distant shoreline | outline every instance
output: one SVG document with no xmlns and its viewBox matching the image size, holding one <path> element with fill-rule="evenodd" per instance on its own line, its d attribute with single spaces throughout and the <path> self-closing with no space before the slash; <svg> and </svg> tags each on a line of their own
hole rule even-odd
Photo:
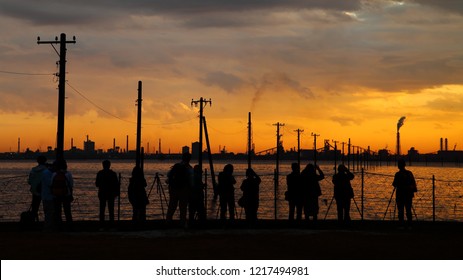
<svg viewBox="0 0 463 280">
<path fill-rule="evenodd" d="M 351 154 L 349 155 L 335 154 L 333 150 L 317 153 L 317 161 L 325 162 L 330 161 L 343 162 L 349 162 L 362 165 L 370 165 L 386 163 L 395 163 L 399 157 L 406 160 L 410 163 L 422 164 L 426 165 L 427 163 L 452 164 L 458 166 L 463 165 L 463 151 L 440 151 L 436 153 L 428 154 L 409 154 L 398 157 L 397 155 L 378 155 L 365 153 L 361 154 Z M 91 152 L 73 151 L 64 151 L 64 159 L 75 160 L 100 160 L 104 159 L 125 160 L 135 160 L 135 152 L 123 153 Z M 0 160 L 35 160 L 39 155 L 43 155 L 52 160 L 56 156 L 54 151 L 42 152 L 30 152 L 18 153 L 8 152 L 4 153 L 0 153 Z M 212 155 L 212 160 L 234 160 L 247 161 L 249 155 L 240 153 L 217 153 Z M 144 160 L 181 160 L 181 153 L 171 153 L 169 154 L 144 154 Z M 266 154 L 264 155 L 251 155 L 251 161 L 276 161 L 276 154 Z M 286 161 L 297 161 L 298 156 L 296 152 L 291 151 L 279 154 L 279 160 Z M 314 161 L 313 151 L 307 150 L 301 151 L 301 161 Z M 203 161 L 209 161 L 209 155 L 205 152 L 203 155 Z M 195 161 L 198 157 L 193 154 L 192 160 Z"/>
</svg>

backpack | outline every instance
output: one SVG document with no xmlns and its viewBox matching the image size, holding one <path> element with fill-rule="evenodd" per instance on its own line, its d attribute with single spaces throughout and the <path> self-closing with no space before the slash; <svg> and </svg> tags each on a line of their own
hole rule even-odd
<svg viewBox="0 0 463 280">
<path fill-rule="evenodd" d="M 54 176 L 53 179 L 50 189 L 51 189 L 51 194 L 55 196 L 60 197 L 65 196 L 69 194 L 68 187 L 68 181 L 66 175 L 66 173 L 62 171 L 57 171 Z"/>
</svg>

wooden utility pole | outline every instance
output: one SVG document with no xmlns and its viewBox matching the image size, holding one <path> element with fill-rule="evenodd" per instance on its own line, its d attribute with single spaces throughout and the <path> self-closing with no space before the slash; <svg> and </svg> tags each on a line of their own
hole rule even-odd
<svg viewBox="0 0 463 280">
<path fill-rule="evenodd" d="M 337 171 L 337 144 L 339 141 L 332 140 L 334 144 L 334 172 L 336 175 Z"/>
<path fill-rule="evenodd" d="M 141 116 L 142 108 L 142 81 L 138 81 L 138 89 L 137 110 L 137 130 L 136 151 L 136 166 L 138 167 L 142 167 L 141 162 L 142 157 L 141 142 L 141 121 L 142 114 Z"/>
<path fill-rule="evenodd" d="M 210 107 L 212 103 L 211 99 L 207 100 L 202 97 L 198 100 L 193 100 L 191 101 L 191 105 L 199 106 L 200 107 L 199 126 L 199 141 L 198 160 L 198 164 L 200 168 L 200 170 L 203 170 L 202 163 L 203 140 L 203 110 L 205 105 L 210 103 Z"/>
<path fill-rule="evenodd" d="M 41 41 L 39 36 L 37 39 L 37 44 L 50 44 L 54 49 L 60 58 L 59 63 L 59 72 L 57 75 L 59 78 L 58 92 L 59 90 L 58 99 L 58 119 L 57 124 L 56 155 L 56 159 L 64 159 L 64 131 L 65 109 L 65 102 L 66 64 L 66 44 L 76 44 L 75 36 L 74 35 L 73 40 L 69 41 L 66 40 L 66 33 L 61 33 L 59 41 L 57 36 L 54 41 Z M 54 46 L 56 44 L 60 44 L 60 51 L 58 52 Z"/>
<path fill-rule="evenodd" d="M 252 168 L 251 167 L 251 158 L 253 153 L 252 146 L 252 127 L 251 116 L 251 112 L 249 112 L 248 115 L 248 148 L 247 146 L 248 154 L 247 158 L 248 164 L 248 169 Z"/>
<path fill-rule="evenodd" d="M 351 140 L 349 137 L 348 142 L 348 151 L 347 156 L 348 168 L 350 171 L 350 162 L 351 146 Z"/>
<path fill-rule="evenodd" d="M 298 129 L 294 131 L 297 132 L 297 140 L 298 144 L 297 157 L 297 161 L 300 168 L 301 161 L 301 157 L 300 142 L 300 134 L 305 131 L 304 130 Z"/>
<path fill-rule="evenodd" d="M 281 138 L 280 131 L 280 127 L 286 125 L 278 122 L 273 126 L 277 126 L 277 135 L 276 158 L 276 167 L 274 177 L 274 217 L 276 221 L 277 219 L 277 205 L 278 197 L 279 177 L 279 167 L 280 147 L 280 136 Z"/>
<path fill-rule="evenodd" d="M 318 136 L 319 136 L 321 135 L 312 132 L 311 135 L 312 136 L 314 137 L 314 165 L 318 164 L 317 163 L 317 144 L 316 140 Z"/>
</svg>

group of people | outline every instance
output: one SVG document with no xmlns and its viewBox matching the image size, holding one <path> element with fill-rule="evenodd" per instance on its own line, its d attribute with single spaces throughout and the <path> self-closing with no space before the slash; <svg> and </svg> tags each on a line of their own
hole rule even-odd
<svg viewBox="0 0 463 280">
<path fill-rule="evenodd" d="M 71 202 L 73 201 L 73 188 L 74 184 L 72 175 L 67 169 L 67 164 L 65 160 L 61 159 L 56 160 L 51 164 L 47 164 L 47 159 L 43 156 L 39 156 L 37 159 L 38 166 L 33 167 L 29 175 L 28 181 L 32 195 L 32 201 L 30 210 L 35 220 L 38 220 L 38 213 L 41 202 L 43 204 L 44 218 L 44 226 L 46 230 L 50 230 L 55 227 L 61 225 L 62 221 L 62 209 L 64 211 L 66 223 L 69 227 L 72 226 Z"/>
<path fill-rule="evenodd" d="M 287 177 L 287 190 L 285 194 L 285 198 L 289 204 L 289 220 L 294 222 L 294 216 L 296 213 L 296 220 L 301 222 L 303 211 L 307 222 L 312 216 L 314 224 L 317 220 L 317 216 L 319 211 L 318 197 L 322 194 L 319 182 L 325 178 L 323 171 L 316 165 L 308 164 L 301 173 L 299 163 L 292 163 L 292 172 Z M 400 225 L 410 227 L 412 222 L 412 201 L 417 188 L 413 173 L 405 168 L 405 160 L 399 158 L 398 163 L 399 171 L 395 174 L 394 179 L 392 184 L 396 193 L 396 203 L 398 211 L 398 218 Z M 345 165 L 340 164 L 332 178 L 334 197 L 337 209 L 337 219 L 340 224 L 348 224 L 350 221 L 350 209 L 351 201 L 354 197 L 354 192 L 350 182 L 354 179 L 354 175 Z M 404 215 L 406 213 L 407 222 L 405 222 Z"/>
<path fill-rule="evenodd" d="M 227 220 L 227 211 L 228 213 L 228 220 L 232 223 L 235 219 L 236 215 L 235 204 L 235 187 L 236 181 L 233 174 L 234 168 L 232 164 L 228 164 L 224 166 L 223 171 L 218 174 L 218 184 L 215 191 L 217 197 L 219 197 L 220 209 L 220 218 L 223 223 Z M 240 188 L 242 195 L 237 204 L 245 209 L 245 218 L 251 226 L 255 224 L 257 220 L 257 216 L 259 205 L 259 191 L 261 179 L 251 167 L 246 170 L 246 177 L 242 182 Z"/>
<path fill-rule="evenodd" d="M 206 211 L 204 202 L 204 194 L 205 184 L 202 179 L 202 171 L 200 166 L 196 165 L 192 168 L 190 164 L 191 156 L 188 152 L 182 155 L 182 161 L 173 165 L 167 175 L 167 180 L 169 192 L 169 200 L 166 220 L 172 222 L 175 211 L 179 208 L 179 215 L 181 224 L 186 227 L 195 223 L 201 225 L 206 219 Z M 236 215 L 235 206 L 235 187 L 236 181 L 233 173 L 234 169 L 233 164 L 226 164 L 218 176 L 218 183 L 214 190 L 214 198 L 219 198 L 220 210 L 220 218 L 224 223 L 227 219 L 227 211 L 228 213 L 228 220 L 234 221 Z M 244 196 L 238 202 L 245 210 L 246 218 L 250 223 L 254 223 L 257 219 L 257 214 L 259 203 L 259 186 L 261 182 L 260 177 L 251 169 L 246 170 L 246 177 L 243 181 L 241 187 Z M 187 219 L 187 209 L 189 214 Z"/>
<path fill-rule="evenodd" d="M 62 208 L 64 212 L 67 225 L 72 226 L 71 203 L 73 199 L 73 189 L 74 185 L 72 175 L 67 169 L 67 164 L 65 160 L 57 160 L 51 164 L 47 164 L 45 156 L 38 156 L 37 161 L 38 165 L 31 169 L 28 181 L 32 195 L 31 212 L 37 221 L 41 201 L 43 204 L 45 229 L 51 229 L 55 226 L 62 223 Z M 206 211 L 204 201 L 204 194 L 205 184 L 202 177 L 202 171 L 199 165 L 193 167 L 189 164 L 192 156 L 188 153 L 184 153 L 180 162 L 173 165 L 167 175 L 169 198 L 166 221 L 171 222 L 177 209 L 180 213 L 180 222 L 185 228 L 194 223 L 203 223 L 206 219 Z M 319 198 L 322 193 L 319 182 L 326 177 L 318 165 L 309 164 L 301 171 L 298 163 L 293 163 L 291 167 L 292 171 L 286 178 L 287 182 L 287 189 L 285 197 L 289 204 L 289 220 L 301 221 L 303 212 L 307 222 L 312 217 L 313 224 L 317 222 L 319 210 Z M 109 227 L 114 225 L 114 206 L 115 198 L 120 196 L 120 181 L 117 175 L 111 168 L 111 164 L 109 160 L 102 161 L 103 169 L 97 173 L 95 184 L 98 189 L 99 206 L 99 218 L 101 227 L 105 226 L 105 211 L 107 206 L 109 217 Z M 412 172 L 405 169 L 405 160 L 398 160 L 398 166 L 399 170 L 395 175 L 393 183 L 398 211 L 399 222 L 405 224 L 404 217 L 406 211 L 407 225 L 411 226 L 412 216 L 412 200 L 417 188 Z M 354 195 L 351 183 L 355 175 L 345 166 L 341 164 L 332 178 L 334 189 L 334 198 L 336 202 L 338 221 L 343 224 L 350 223 L 350 205 Z M 227 219 L 227 211 L 229 221 L 233 222 L 236 216 L 235 203 L 235 185 L 234 168 L 232 164 L 226 164 L 218 176 L 218 184 L 214 188 L 214 198 L 219 198 L 220 208 L 220 218 L 224 223 Z M 146 219 L 146 207 L 149 202 L 146 191 L 147 183 L 142 168 L 137 166 L 133 168 L 128 187 L 128 198 L 133 210 L 132 220 L 138 224 L 142 224 Z M 238 201 L 238 205 L 244 208 L 246 219 L 251 225 L 257 221 L 259 202 L 259 191 L 261 179 L 252 168 L 247 168 L 246 177 L 241 184 L 242 197 Z"/>
<path fill-rule="evenodd" d="M 318 221 L 319 206 L 319 197 L 322 193 L 319 181 L 325 179 L 325 175 L 318 165 L 311 164 L 307 164 L 305 168 L 301 171 L 298 163 L 291 164 L 292 172 L 287 177 L 287 190 L 285 194 L 285 198 L 289 204 L 289 220 L 294 222 L 294 216 L 296 213 L 296 221 L 301 221 L 303 211 L 305 216 L 305 220 L 309 221 L 311 216 L 314 224 Z M 338 217 L 338 222 L 347 223 L 350 221 L 350 206 L 351 200 L 354 196 L 353 190 L 350 182 L 355 176 L 342 164 L 338 166 L 337 174 L 333 175 L 332 181 L 334 185 L 334 198 L 336 201 Z"/>
</svg>

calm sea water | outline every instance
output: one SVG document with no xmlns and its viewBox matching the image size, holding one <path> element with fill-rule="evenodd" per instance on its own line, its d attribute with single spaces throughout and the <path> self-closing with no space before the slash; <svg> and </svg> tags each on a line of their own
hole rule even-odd
<svg viewBox="0 0 463 280">
<path fill-rule="evenodd" d="M 407 168 L 415 174 L 419 190 L 414 199 L 414 208 L 415 218 L 419 220 L 433 220 L 433 214 L 436 220 L 463 220 L 463 169 L 458 167 L 447 167 L 411 166 Z M 394 174 L 397 170 L 395 166 L 383 166 L 366 168 L 363 174 L 359 171 L 355 171 L 356 176 L 352 184 L 356 195 L 351 206 L 351 215 L 353 219 L 361 219 L 361 212 L 364 219 L 375 220 L 389 220 L 396 219 L 395 202 L 392 196 L 393 189 L 391 185 Z M 30 170 L 36 163 L 32 161 L 0 161 L 0 221 L 17 221 L 21 212 L 29 208 L 31 197 L 27 183 L 27 177 Z M 284 199 L 286 188 L 286 176 L 290 171 L 291 162 L 281 161 L 277 187 L 274 179 L 275 161 L 256 161 L 251 165 L 261 177 L 259 219 L 286 219 L 288 214 L 287 203 Z M 75 160 L 67 163 L 75 179 L 74 201 L 72 207 L 74 220 L 98 220 L 98 205 L 97 190 L 94 184 L 96 174 L 101 168 L 101 160 Z M 146 161 L 145 166 L 145 175 L 148 182 L 149 204 L 147 208 L 148 219 L 163 219 L 166 209 L 167 187 L 165 183 L 165 175 L 175 161 Z M 333 200 L 333 187 L 330 179 L 334 173 L 333 163 L 319 163 L 326 177 L 321 183 L 322 195 L 319 201 L 320 206 L 319 219 L 336 219 L 336 206 Z M 111 168 L 122 176 L 121 196 L 119 206 L 120 220 L 127 220 L 131 219 L 131 207 L 128 201 L 126 190 L 134 161 L 122 160 L 113 160 Z M 235 176 L 237 180 L 235 195 L 237 200 L 242 194 L 239 188 L 248 164 L 244 161 L 220 162 L 213 163 L 216 175 L 228 163 L 235 165 Z M 207 207 L 209 220 L 218 218 L 218 205 L 212 201 L 212 193 L 209 164 L 203 163 L 208 173 Z M 244 218 L 244 210 L 237 208 L 238 218 Z M 160 183 L 155 182 L 155 173 L 159 173 Z"/>
</svg>

